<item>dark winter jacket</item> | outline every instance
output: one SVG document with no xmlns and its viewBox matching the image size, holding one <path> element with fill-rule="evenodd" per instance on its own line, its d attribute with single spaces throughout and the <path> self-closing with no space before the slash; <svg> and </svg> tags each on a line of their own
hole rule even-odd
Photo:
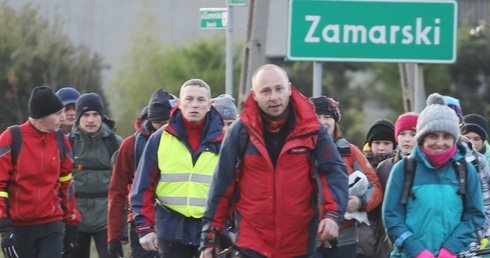
<svg viewBox="0 0 490 258">
<path fill-rule="evenodd" d="M 122 140 L 120 136 L 116 135 L 114 131 L 114 122 L 104 118 L 101 129 L 98 134 L 94 136 L 88 135 L 85 131 L 80 128 L 78 122 L 70 134 L 70 138 L 74 139 L 74 167 L 72 172 L 74 177 L 77 203 L 77 207 L 82 215 L 82 219 L 79 224 L 79 230 L 83 232 L 92 233 L 107 229 L 108 199 L 108 192 L 112 171 L 111 157 L 112 157 L 111 149 L 108 145 L 115 141 L 119 147 Z M 115 139 L 108 139 L 111 137 L 115 137 Z"/>
<path fill-rule="evenodd" d="M 151 232 L 156 232 L 159 239 L 163 239 L 172 242 L 188 245 L 199 245 L 202 226 L 202 218 L 186 217 L 179 213 L 159 204 L 155 205 L 155 190 L 160 178 L 160 174 L 158 156 L 158 150 L 162 136 L 164 130 L 180 140 L 186 145 L 192 154 L 192 151 L 188 141 L 187 134 L 181 111 L 177 107 L 172 110 L 168 126 L 160 129 L 151 135 L 143 152 L 131 190 L 131 194 L 130 202 L 133 212 L 133 216 L 137 231 L 141 237 Z M 218 153 L 223 137 L 222 129 L 224 125 L 219 114 L 213 107 L 206 115 L 201 135 L 201 141 L 196 152 L 193 153 L 193 157 L 197 160 L 202 152 L 207 151 Z"/>
</svg>

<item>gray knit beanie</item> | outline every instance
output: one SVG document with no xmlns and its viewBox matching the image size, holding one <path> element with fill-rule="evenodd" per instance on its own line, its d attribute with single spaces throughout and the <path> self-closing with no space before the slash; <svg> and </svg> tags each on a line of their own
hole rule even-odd
<svg viewBox="0 0 490 258">
<path fill-rule="evenodd" d="M 459 124 L 459 119 L 454 111 L 449 107 L 447 105 L 444 99 L 441 95 L 437 93 L 432 93 L 427 99 L 427 105 L 424 110 L 420 113 L 417 124 L 416 131 L 415 140 L 420 144 L 425 136 L 431 133 L 438 132 L 446 132 L 452 135 L 456 142 L 459 138 L 460 133 Z"/>
<path fill-rule="evenodd" d="M 217 97 L 211 100 L 214 107 L 220 114 L 223 120 L 236 120 L 237 118 L 237 109 L 234 103 L 234 98 L 227 94 L 222 94 Z"/>
</svg>

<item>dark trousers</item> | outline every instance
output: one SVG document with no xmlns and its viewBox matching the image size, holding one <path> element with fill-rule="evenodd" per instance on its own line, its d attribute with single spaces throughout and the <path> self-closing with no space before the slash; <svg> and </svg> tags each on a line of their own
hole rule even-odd
<svg viewBox="0 0 490 258">
<path fill-rule="evenodd" d="M 313 257 L 316 258 L 354 258 L 358 257 L 356 253 L 357 249 L 357 244 L 351 244 L 353 245 L 348 245 L 340 247 L 334 248 L 325 248 L 324 246 L 320 246 L 317 250 L 317 251 Z"/>
<path fill-rule="evenodd" d="M 20 258 L 61 258 L 62 256 L 64 231 L 64 224 L 61 220 L 44 224 L 25 226 L 14 226 L 14 232 L 17 238 L 19 245 L 18 253 Z"/>
<path fill-rule="evenodd" d="M 75 253 L 74 258 L 90 258 L 91 240 L 93 237 L 98 256 L 100 258 L 109 258 L 107 240 L 107 229 L 106 229 L 93 233 L 79 232 L 79 244 L 78 251 Z"/>
<path fill-rule="evenodd" d="M 198 246 L 186 245 L 175 243 L 160 239 L 158 239 L 158 247 L 161 253 L 160 252 L 160 257 L 163 258 L 174 258 L 172 257 L 179 258 L 199 258 L 200 254 L 198 250 Z"/>
<path fill-rule="evenodd" d="M 129 233 L 131 258 L 155 258 L 159 257 L 157 252 L 149 251 L 144 250 L 139 242 L 139 237 L 137 232 L 136 231 L 135 226 L 133 221 L 129 225 Z"/>
</svg>

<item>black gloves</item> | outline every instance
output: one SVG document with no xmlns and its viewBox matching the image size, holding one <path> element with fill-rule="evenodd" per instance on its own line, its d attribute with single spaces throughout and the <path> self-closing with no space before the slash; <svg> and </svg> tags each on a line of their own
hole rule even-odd
<svg viewBox="0 0 490 258">
<path fill-rule="evenodd" d="M 63 258 L 69 258 L 73 256 L 73 255 L 76 251 L 78 247 L 78 225 L 66 225 L 64 239 L 64 245 Z"/>
<path fill-rule="evenodd" d="M 123 252 L 121 240 L 116 240 L 108 243 L 108 247 L 109 257 L 112 258 L 117 258 L 124 257 Z"/>
<path fill-rule="evenodd" d="M 17 251 L 19 247 L 17 240 L 15 236 L 12 223 L 10 219 L 5 219 L 0 221 L 1 246 L 4 254 L 5 258 L 18 258 L 19 256 L 18 252 Z"/>
</svg>

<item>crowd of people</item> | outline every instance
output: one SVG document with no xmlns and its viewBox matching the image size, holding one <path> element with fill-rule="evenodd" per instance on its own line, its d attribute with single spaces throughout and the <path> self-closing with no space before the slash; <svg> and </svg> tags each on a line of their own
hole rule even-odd
<svg viewBox="0 0 490 258">
<path fill-rule="evenodd" d="M 464 115 L 457 99 L 435 93 L 429 95 L 425 109 L 419 114 L 412 112 L 401 114 L 394 123 L 387 119 L 376 120 L 369 129 L 363 146 L 359 148 L 343 137 L 341 126 L 341 103 L 328 96 L 306 97 L 291 85 L 287 73 L 279 66 L 267 64 L 258 68 L 252 76 L 252 91 L 239 112 L 231 96 L 223 93 L 212 99 L 211 87 L 202 79 L 191 79 L 183 83 L 177 96 L 160 87 L 154 92 L 134 123 L 135 133 L 124 139 L 115 133 L 115 122 L 107 117 L 102 97 L 95 93 L 81 93 L 70 86 L 54 92 L 50 87 L 40 86 L 32 90 L 28 105 L 29 117 L 25 123 L 7 128 L 0 136 L 0 225 L 1 247 L 5 258 L 89 258 L 92 239 L 99 258 L 124 258 L 123 246 L 129 244 L 130 258 L 209 258 L 220 257 L 263 258 L 267 257 L 328 258 L 385 258 L 389 257 L 450 258 L 461 252 L 485 247 L 490 230 L 490 150 L 487 120 L 479 114 Z"/>
</svg>

